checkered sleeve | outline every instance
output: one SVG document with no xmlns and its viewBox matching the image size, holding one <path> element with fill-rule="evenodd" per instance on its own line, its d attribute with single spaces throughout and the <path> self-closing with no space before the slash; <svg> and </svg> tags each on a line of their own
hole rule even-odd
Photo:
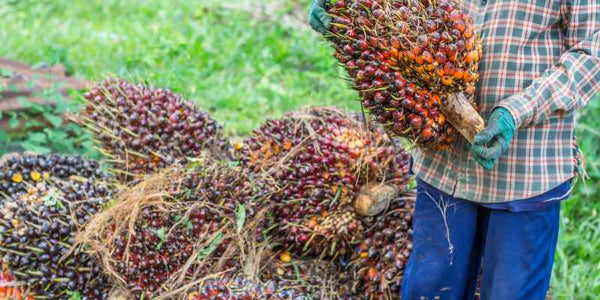
<svg viewBox="0 0 600 300">
<path fill-rule="evenodd" d="M 584 105 L 600 91 L 600 1 L 594 0 L 573 0 L 564 2 L 561 9 L 562 15 L 566 50 L 555 65 L 547 70 L 522 91 L 504 99 L 496 107 L 506 108 L 514 118 L 518 128 L 522 128 L 538 124 L 549 118 L 553 114 L 564 114 Z"/>
</svg>

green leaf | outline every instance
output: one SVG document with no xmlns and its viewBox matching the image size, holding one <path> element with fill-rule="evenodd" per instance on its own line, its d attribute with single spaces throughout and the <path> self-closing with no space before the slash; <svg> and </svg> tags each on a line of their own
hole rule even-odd
<svg viewBox="0 0 600 300">
<path fill-rule="evenodd" d="M 47 120 L 56 128 L 60 127 L 60 126 L 62 123 L 62 118 L 56 115 L 48 113 L 44 113 L 43 115 L 46 120 Z"/>
<path fill-rule="evenodd" d="M 239 166 L 239 162 L 237 161 L 230 161 L 232 162 L 228 162 L 228 166 L 234 168 L 232 167 L 236 167 Z"/>
<path fill-rule="evenodd" d="M 21 143 L 21 145 L 25 150 L 33 152 L 39 154 L 47 154 L 53 151 L 50 148 L 39 145 L 34 144 L 29 141 L 25 141 Z"/>
<path fill-rule="evenodd" d="M 20 122 L 19 118 L 18 120 L 18 116 L 16 113 L 12 112 L 10 115 L 10 119 L 9 119 L 8 123 L 11 129 L 14 129 L 19 126 Z"/>
<path fill-rule="evenodd" d="M 46 134 L 42 132 L 29 132 L 27 136 L 28 141 L 40 144 L 45 143 L 47 140 Z"/>
<path fill-rule="evenodd" d="M 167 241 L 168 239 L 167 235 L 166 228 L 162 227 L 156 231 L 157 236 L 163 241 Z"/>
<path fill-rule="evenodd" d="M 34 103 L 30 101 L 28 101 L 26 97 L 20 96 L 22 97 L 18 97 L 18 100 L 21 106 L 21 107 L 25 109 L 30 108 L 34 106 Z"/>
<path fill-rule="evenodd" d="M 63 205 L 62 204 L 60 200 L 60 193 L 55 188 L 51 188 L 48 192 L 48 193 L 43 199 L 45 205 L 49 207 L 53 207 L 54 206 L 59 208 Z"/>
<path fill-rule="evenodd" d="M 42 123 L 37 120 L 33 119 L 28 119 L 30 120 L 25 121 L 24 126 L 27 129 L 29 129 L 33 127 L 37 127 L 42 126 Z"/>
<path fill-rule="evenodd" d="M 14 73 L 13 72 L 12 70 L 0 68 L 0 77 L 12 77 Z"/>
<path fill-rule="evenodd" d="M 210 255 L 214 252 L 221 241 L 223 237 L 223 232 L 219 232 L 219 234 L 212 239 L 208 246 L 200 250 L 199 255 L 200 259 L 204 259 Z"/>
<path fill-rule="evenodd" d="M 246 217 L 246 211 L 245 206 L 244 204 L 240 204 L 238 207 L 237 215 L 236 218 L 237 228 L 237 232 L 240 233 L 244 225 Z"/>
<path fill-rule="evenodd" d="M 10 137 L 4 130 L 0 129 L 0 142 L 5 143 L 5 144 L 10 142 Z"/>
<path fill-rule="evenodd" d="M 68 300 L 81 300 L 82 298 L 80 293 L 76 291 L 67 291 L 67 295 L 69 296 Z"/>
</svg>

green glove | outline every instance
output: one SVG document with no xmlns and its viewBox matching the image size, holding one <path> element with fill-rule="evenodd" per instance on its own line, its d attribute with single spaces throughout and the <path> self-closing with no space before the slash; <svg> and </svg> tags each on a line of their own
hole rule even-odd
<svg viewBox="0 0 600 300">
<path fill-rule="evenodd" d="M 324 0 L 313 0 L 311 6 L 309 14 L 309 23 L 312 28 L 322 34 L 324 34 L 330 29 L 331 25 L 331 19 L 325 10 L 324 5 Z"/>
<path fill-rule="evenodd" d="M 479 133 L 475 136 L 471 151 L 476 161 L 484 168 L 490 170 L 497 163 L 499 156 L 507 150 L 516 131 L 516 126 L 511 114 L 506 108 L 496 108 L 489 119 L 486 127 Z"/>
</svg>

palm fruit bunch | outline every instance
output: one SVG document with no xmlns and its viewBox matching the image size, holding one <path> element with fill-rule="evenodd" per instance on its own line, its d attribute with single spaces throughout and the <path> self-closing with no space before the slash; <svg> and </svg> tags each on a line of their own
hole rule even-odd
<svg viewBox="0 0 600 300">
<path fill-rule="evenodd" d="M 401 283 L 406 265 L 412 248 L 412 220 L 414 209 L 414 195 L 406 193 L 393 200 L 383 215 L 363 218 L 364 226 L 370 229 L 366 234 L 365 238 L 355 249 L 348 267 L 348 272 L 353 274 L 353 278 L 359 278 L 355 283 L 355 291 L 364 299 L 395 299 L 400 293 Z"/>
<path fill-rule="evenodd" d="M 347 114 L 332 108 L 316 107 L 289 113 L 280 119 L 268 120 L 242 143 L 235 145 L 236 153 L 242 166 L 251 170 L 271 177 L 276 190 L 270 197 L 270 203 L 273 214 L 274 234 L 275 240 L 287 249 L 299 250 L 307 254 L 334 257 L 344 253 L 361 235 L 363 228 L 352 206 L 353 199 L 362 186 L 372 182 L 389 182 L 402 189 L 408 181 L 408 154 L 387 137 L 383 131 L 369 130 L 359 116 Z"/>
<path fill-rule="evenodd" d="M 353 88 L 359 91 L 363 107 L 376 116 L 376 120 L 384 126 L 388 133 L 408 138 L 421 146 L 432 149 L 444 149 L 458 138 L 456 129 L 451 126 L 442 112 L 443 104 L 449 93 L 463 92 L 473 95 L 477 74 L 477 64 L 481 55 L 480 41 L 475 35 L 471 19 L 458 8 L 459 2 L 455 0 L 430 0 L 421 1 L 399 0 L 338 0 L 325 2 L 327 12 L 332 16 L 332 28 L 327 36 L 334 46 L 336 59 L 342 63 L 353 81 Z"/>
<path fill-rule="evenodd" d="M 133 84 L 122 79 L 109 79 L 87 92 L 84 97 L 88 105 L 77 119 L 95 133 L 103 152 L 114 165 L 115 170 L 125 178 L 129 178 L 133 175 L 150 173 L 170 165 L 179 160 L 208 154 L 218 157 L 229 157 L 229 143 L 223 134 L 222 126 L 210 117 L 208 113 L 201 111 L 190 102 L 167 89 L 155 88 L 140 84 Z"/>
<path fill-rule="evenodd" d="M 240 228 L 246 218 L 250 219 L 256 212 L 252 199 L 261 197 L 260 185 L 249 177 L 249 173 L 221 162 L 202 162 L 196 167 L 175 165 L 141 181 L 121 193 L 116 204 L 96 216 L 87 227 L 81 238 L 104 263 L 105 270 L 110 274 L 137 298 L 150 298 L 179 289 L 184 283 L 200 276 L 234 268 L 238 262 L 235 258 L 234 240 L 239 238 L 238 234 L 251 235 Z M 263 231 L 256 225 L 256 232 Z"/>
<path fill-rule="evenodd" d="M 109 178 L 99 170 L 97 162 L 74 156 L 44 155 L 13 156 L 0 166 L 0 192 L 4 197 L 0 205 L 0 259 L 17 281 L 23 282 L 22 295 L 52 299 L 68 299 L 75 296 L 85 299 L 107 299 L 111 286 L 94 259 L 81 247 L 75 247 L 75 237 L 79 230 L 100 207 L 109 200 L 111 192 L 106 182 Z"/>
</svg>

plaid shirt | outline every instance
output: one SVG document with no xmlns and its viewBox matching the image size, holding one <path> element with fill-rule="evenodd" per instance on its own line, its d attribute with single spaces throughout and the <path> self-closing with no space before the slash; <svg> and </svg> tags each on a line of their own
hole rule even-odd
<svg viewBox="0 0 600 300">
<path fill-rule="evenodd" d="M 468 143 L 462 139 L 452 150 L 433 152 L 417 149 L 413 153 L 415 162 L 413 171 L 425 182 L 455 197 L 483 203 L 496 203 L 530 198 L 541 194 L 576 176 L 578 165 L 575 137 L 575 110 L 594 97 L 600 90 L 600 2 L 596 0 L 465 0 L 465 8 L 473 18 L 480 31 L 483 42 L 483 56 L 479 66 L 480 80 L 476 91 L 482 116 L 487 119 L 494 108 L 503 106 L 512 114 L 518 129 L 508 151 L 500 157 L 497 165 L 490 171 L 483 169 L 471 156 Z"/>
</svg>

